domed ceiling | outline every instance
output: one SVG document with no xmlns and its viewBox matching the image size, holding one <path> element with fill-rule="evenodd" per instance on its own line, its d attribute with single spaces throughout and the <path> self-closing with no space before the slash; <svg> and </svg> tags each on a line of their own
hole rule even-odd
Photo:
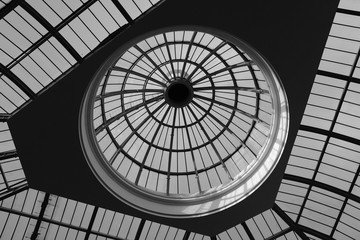
<svg viewBox="0 0 360 240">
<path fill-rule="evenodd" d="M 354 0 L 328 1 L 306 1 L 290 4 L 286 1 L 250 1 L 158 1 L 144 0 L 32 1 L 0 1 L 0 239 L 261 239 L 358 239 L 360 222 L 360 61 L 360 3 Z M 206 226 L 185 226 L 175 219 L 167 221 L 123 207 L 115 207 L 117 201 L 107 199 L 96 181 L 77 172 L 79 159 L 83 159 L 82 152 L 72 151 L 78 144 L 78 136 L 64 138 L 67 132 L 77 132 L 78 124 L 68 124 L 78 116 L 80 102 L 96 62 L 106 58 L 116 47 L 149 30 L 172 25 L 195 24 L 222 30 L 239 36 L 262 53 L 278 72 L 286 88 L 290 90 L 289 103 L 292 110 L 289 140 L 279 172 L 275 171 L 276 178 L 265 184 L 264 193 L 253 198 L 253 207 L 260 209 L 255 213 L 240 207 L 231 215 L 221 214 L 210 223 L 229 227 L 210 229 Z M 265 195 L 270 201 L 266 203 Z"/>
</svg>

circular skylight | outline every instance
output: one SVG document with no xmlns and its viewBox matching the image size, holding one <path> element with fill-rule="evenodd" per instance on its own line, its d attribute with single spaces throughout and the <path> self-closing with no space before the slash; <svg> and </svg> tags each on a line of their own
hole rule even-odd
<svg viewBox="0 0 360 240">
<path fill-rule="evenodd" d="M 196 216 L 212 213 L 228 207 L 238 202 L 256 189 L 268 176 L 278 161 L 285 143 L 288 129 L 288 107 L 285 94 L 277 76 L 268 63 L 253 49 L 243 42 L 226 33 L 202 28 L 177 28 L 173 30 L 161 30 L 147 34 L 120 48 L 98 72 L 90 86 L 84 100 L 81 121 L 81 133 L 84 150 L 90 166 L 103 185 L 117 197 L 134 207 L 157 215 L 183 217 Z"/>
</svg>

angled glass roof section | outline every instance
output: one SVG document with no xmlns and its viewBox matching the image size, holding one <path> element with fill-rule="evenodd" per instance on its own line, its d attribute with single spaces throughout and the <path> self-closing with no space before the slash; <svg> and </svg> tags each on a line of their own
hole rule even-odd
<svg viewBox="0 0 360 240">
<path fill-rule="evenodd" d="M 34 98 L 39 93 L 55 82 L 63 74 L 68 71 L 96 48 L 99 44 L 116 31 L 121 31 L 125 26 L 130 25 L 138 18 L 161 1 L 154 2 L 150 1 L 102 1 L 98 0 L 80 1 L 63 1 L 14 1 L 10 4 L 6 1 L 2 1 L 0 25 L 1 30 L 0 37 L 0 72 L 1 84 L 6 84 L 5 89 L 0 96 L 0 112 L 12 113 L 20 106 Z"/>
<path fill-rule="evenodd" d="M 312 239 L 319 239 L 328 236 L 338 239 L 356 239 L 360 234 L 359 230 L 352 227 L 358 223 L 360 217 L 359 212 L 359 190 L 360 157 L 359 124 L 360 118 L 359 103 L 359 79 L 356 75 L 359 60 L 360 38 L 359 17 L 356 1 L 341 1 L 332 26 L 315 79 L 298 134 L 294 144 L 293 148 L 277 198 L 277 203 L 292 220 Z M 351 208 L 353 213 L 348 213 Z"/>
<path fill-rule="evenodd" d="M 16 153 L 15 147 L 8 126 L 6 122 L 0 122 L 0 200 L 7 198 L 5 197 L 11 196 L 12 192 L 16 192 L 24 188 L 27 184 L 25 176 L 22 168 L 21 163 Z"/>
<path fill-rule="evenodd" d="M 145 239 L 183 239 L 185 234 L 190 234 L 183 230 L 127 215 L 80 202 L 39 191 L 33 189 L 29 189 L 21 192 L 0 202 L 0 236 L 5 239 L 23 239 L 27 238 L 32 239 L 36 237 L 36 239 Z M 199 236 L 192 239 L 198 239 L 200 235 L 195 234 Z"/>
</svg>

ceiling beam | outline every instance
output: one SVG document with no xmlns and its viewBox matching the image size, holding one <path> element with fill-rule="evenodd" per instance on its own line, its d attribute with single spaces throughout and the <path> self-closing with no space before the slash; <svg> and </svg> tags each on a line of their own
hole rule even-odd
<svg viewBox="0 0 360 240">
<path fill-rule="evenodd" d="M 84 240 L 88 240 L 90 236 L 94 222 L 98 211 L 99 207 L 95 206 L 90 220 L 86 233 L 85 238 L 84 236 Z"/>
<path fill-rule="evenodd" d="M 7 122 L 7 120 L 12 116 L 10 114 L 4 113 L 0 113 L 0 122 Z"/>
<path fill-rule="evenodd" d="M 141 222 L 140 223 L 136 234 L 134 240 L 139 240 L 143 229 L 146 221 L 145 219 L 141 219 Z"/>
<path fill-rule="evenodd" d="M 272 209 L 284 220 L 301 239 L 305 240 L 309 240 L 309 239 L 304 233 L 298 226 L 283 210 L 275 203 Z"/>
<path fill-rule="evenodd" d="M 22 0 L 13 0 L 11 1 L 2 8 L 1 7 L 0 14 L 0 19 L 4 18 L 5 16 L 16 8 Z"/>
<path fill-rule="evenodd" d="M 13 196 L 21 192 L 29 189 L 29 187 L 26 181 L 27 180 L 23 180 L 24 184 L 19 185 L 15 187 L 14 186 L 10 186 L 12 187 L 5 190 L 7 191 L 0 193 L 0 201 L 4 201 L 3 200 Z"/>
<path fill-rule="evenodd" d="M 79 54 L 69 42 L 59 33 L 59 29 L 57 29 L 50 24 L 39 12 L 34 9 L 31 5 L 24 1 L 23 0 L 20 4 L 21 7 L 25 9 L 28 13 L 42 25 L 46 28 L 50 35 L 55 37 L 64 47 L 75 59 L 77 62 L 81 62 L 82 58 Z"/>
<path fill-rule="evenodd" d="M 32 240 L 36 240 L 39 234 L 40 225 L 41 225 L 44 215 L 44 214 L 49 202 L 50 194 L 48 193 L 46 193 L 44 197 L 43 201 L 41 205 L 41 209 L 39 215 L 37 219 L 37 221 L 32 234 L 30 238 Z"/>
<path fill-rule="evenodd" d="M 302 225 L 298 225 L 299 228 L 303 231 L 314 236 L 324 240 L 335 240 L 335 239 L 327 235 L 316 230 L 312 228 L 307 227 Z"/>
<path fill-rule="evenodd" d="M 317 187 L 339 195 L 352 200 L 358 203 L 360 203 L 360 197 L 355 195 L 351 193 L 340 189 L 328 184 L 299 176 L 288 174 L 285 173 L 283 179 L 289 180 L 301 183 L 307 184 L 313 187 Z"/>
<path fill-rule="evenodd" d="M 2 64 L 0 62 L 0 72 L 6 76 L 8 78 L 18 87 L 27 95 L 28 95 L 30 99 L 34 99 L 36 96 L 36 94 L 19 78 L 6 67 Z"/>
<path fill-rule="evenodd" d="M 332 238 L 336 230 L 342 216 L 349 199 L 350 198 L 346 197 L 343 203 L 337 218 L 331 231 L 330 235 Z M 360 165 L 359 165 L 353 179 L 350 187 L 348 191 L 350 193 L 352 192 L 355 185 L 357 181 L 358 177 L 360 173 Z"/>
<path fill-rule="evenodd" d="M 16 151 L 17 150 L 11 150 L 9 151 L 1 152 L 0 155 L 0 163 L 2 160 L 6 160 L 6 159 L 18 157 L 18 155 Z"/>
<path fill-rule="evenodd" d="M 42 221 L 47 223 L 52 224 L 63 227 L 71 229 L 78 231 L 85 232 L 87 231 L 87 229 L 77 226 L 47 218 L 43 218 L 43 220 Z M 31 214 L 17 210 L 8 208 L 1 206 L 0 207 L 0 211 L 5 212 L 6 212 L 17 215 L 33 219 L 38 219 L 38 216 L 35 216 Z M 123 240 L 122 238 L 116 237 L 106 234 L 94 231 L 91 231 L 90 233 L 97 236 L 103 237 L 108 239 L 119 240 Z"/>
<path fill-rule="evenodd" d="M 241 223 L 241 224 L 248 236 L 250 240 L 255 240 L 255 239 L 251 231 L 245 222 Z"/>
<path fill-rule="evenodd" d="M 350 137 L 346 135 L 334 132 L 332 132 L 322 129 L 310 126 L 302 125 L 300 125 L 300 130 L 311 132 L 323 135 L 328 136 L 331 138 L 336 138 L 340 140 L 341 140 L 358 145 L 360 146 L 360 139 L 356 139 L 352 137 Z"/>
<path fill-rule="evenodd" d="M 274 240 L 282 236 L 283 236 L 288 233 L 292 231 L 292 229 L 293 228 L 289 227 L 285 229 L 280 231 L 281 232 L 276 233 L 269 237 L 263 240 Z"/>
</svg>

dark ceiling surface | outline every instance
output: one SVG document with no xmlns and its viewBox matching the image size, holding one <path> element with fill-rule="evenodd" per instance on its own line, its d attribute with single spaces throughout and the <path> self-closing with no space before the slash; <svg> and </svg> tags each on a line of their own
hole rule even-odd
<svg viewBox="0 0 360 240">
<path fill-rule="evenodd" d="M 8 123 L 30 187 L 47 192 L 111 209 L 209 235 L 214 235 L 258 213 L 272 206 L 271 203 L 262 204 L 262 199 L 268 197 L 273 202 L 277 192 L 272 190 L 269 186 L 278 186 L 294 141 L 319 63 L 322 51 L 339 1 L 320 0 L 316 1 L 311 0 L 291 2 L 283 0 L 279 1 L 220 1 L 213 1 L 199 0 L 195 1 L 187 0 L 181 1 L 167 0 L 127 30 L 104 45 L 55 85 L 11 118 Z M 253 212 L 238 206 L 235 210 L 244 217 L 230 218 L 223 212 L 202 225 L 196 220 L 184 222 L 177 219 L 165 219 L 145 215 L 122 204 L 103 188 L 87 167 L 80 144 L 78 130 L 78 120 L 81 101 L 88 84 L 96 71 L 114 50 L 141 34 L 159 28 L 166 28 L 175 25 L 198 25 L 226 31 L 244 40 L 257 49 L 269 60 L 279 74 L 288 95 L 290 107 L 290 132 L 287 145 L 280 166 L 263 186 L 261 195 L 254 195 L 247 200 L 259 204 L 259 209 Z M 222 220 L 222 224 L 218 223 L 219 216 Z M 217 227 L 209 229 L 209 225 Z"/>
</svg>

